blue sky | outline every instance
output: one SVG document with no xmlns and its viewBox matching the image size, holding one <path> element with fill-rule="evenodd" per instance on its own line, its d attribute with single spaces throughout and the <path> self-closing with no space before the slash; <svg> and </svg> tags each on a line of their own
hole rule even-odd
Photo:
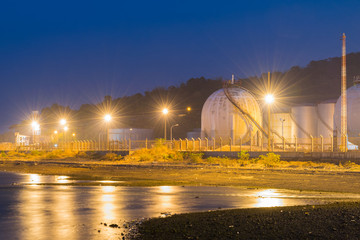
<svg viewBox="0 0 360 240">
<path fill-rule="evenodd" d="M 305 66 L 309 61 L 341 56 L 340 36 L 344 31 L 347 36 L 347 52 L 360 52 L 360 3 L 356 1 L 188 1 L 45 1 L 2 0 L 0 6 L 0 77 L 2 84 L 0 91 L 0 131 L 4 131 L 8 126 L 25 118 L 31 111 L 50 105 L 55 102 L 77 108 L 83 103 L 94 103 L 103 99 L 106 94 L 118 97 L 148 90 L 161 86 L 177 85 L 193 77 L 230 78 L 233 73 L 239 77 L 258 75 L 265 71 L 285 70 L 295 65 Z"/>
</svg>

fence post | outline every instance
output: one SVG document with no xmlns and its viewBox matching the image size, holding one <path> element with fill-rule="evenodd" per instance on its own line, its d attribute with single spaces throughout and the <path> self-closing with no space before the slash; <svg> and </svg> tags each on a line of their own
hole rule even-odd
<svg viewBox="0 0 360 240">
<path fill-rule="evenodd" d="M 182 140 L 183 139 L 179 138 L 179 146 L 181 152 L 182 150 Z"/>
<path fill-rule="evenodd" d="M 208 151 L 208 138 L 205 138 L 206 142 L 206 151 Z"/>
<path fill-rule="evenodd" d="M 197 138 L 199 139 L 199 153 L 201 150 L 201 138 Z"/>
<path fill-rule="evenodd" d="M 192 144 L 193 142 L 192 146 L 193 144 L 192 149 L 194 152 L 195 150 L 195 140 L 196 139 L 192 138 Z"/>
<path fill-rule="evenodd" d="M 334 150 L 333 148 L 334 144 L 334 139 L 332 135 L 330 133 L 331 145 L 331 152 L 335 151 Z"/>
<path fill-rule="evenodd" d="M 232 149 L 232 139 L 233 138 L 229 137 L 230 143 L 229 142 L 230 149 L 230 153 L 232 151 L 231 147 Z"/>
<path fill-rule="evenodd" d="M 285 151 L 285 137 L 282 137 L 283 143 L 283 151 Z"/>
<path fill-rule="evenodd" d="M 324 150 L 324 142 L 323 137 L 324 136 L 320 135 L 321 139 L 321 152 L 325 151 Z"/>
<path fill-rule="evenodd" d="M 188 139 L 186 138 L 185 137 L 186 149 L 184 150 L 188 151 Z"/>
<path fill-rule="evenodd" d="M 213 138 L 213 151 L 215 151 L 216 143 L 215 142 L 215 138 L 213 136 L 212 140 Z"/>
<path fill-rule="evenodd" d="M 220 136 L 219 140 L 220 138 L 220 151 L 222 151 L 222 138 Z"/>
<path fill-rule="evenodd" d="M 251 133 L 253 132 L 250 131 L 250 152 L 252 152 L 252 134 Z"/>
<path fill-rule="evenodd" d="M 348 150 L 348 137 L 346 133 L 345 135 L 345 144 L 344 149 L 346 153 Z"/>
<path fill-rule="evenodd" d="M 311 141 L 311 152 L 313 152 L 314 148 L 314 144 L 313 137 L 314 136 L 310 135 Z"/>
</svg>

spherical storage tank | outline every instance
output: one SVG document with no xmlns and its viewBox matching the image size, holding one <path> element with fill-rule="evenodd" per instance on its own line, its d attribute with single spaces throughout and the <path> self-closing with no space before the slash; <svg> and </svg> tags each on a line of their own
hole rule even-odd
<svg viewBox="0 0 360 240">
<path fill-rule="evenodd" d="M 237 142 L 241 141 L 244 143 L 250 139 L 250 129 L 253 136 L 254 136 L 258 130 L 252 122 L 240 113 L 240 111 L 230 102 L 225 94 L 223 89 L 220 89 L 212 94 L 205 102 L 202 110 L 201 125 L 202 137 L 213 138 L 220 138 L 227 139 L 230 137 Z M 244 89 L 238 88 L 229 88 L 228 91 L 235 103 L 248 113 L 261 125 L 262 120 L 261 116 L 262 116 L 260 108 L 258 103 L 251 93 Z"/>
<path fill-rule="evenodd" d="M 358 145 L 360 144 L 360 140 L 359 136 L 360 132 L 360 85 L 358 84 L 347 89 L 347 128 L 349 140 L 353 143 L 357 144 Z M 340 136 L 341 124 L 341 96 L 340 96 L 337 101 L 335 107 L 335 113 L 334 117 L 335 121 L 335 126 L 337 130 L 338 134 L 338 136 Z"/>
</svg>

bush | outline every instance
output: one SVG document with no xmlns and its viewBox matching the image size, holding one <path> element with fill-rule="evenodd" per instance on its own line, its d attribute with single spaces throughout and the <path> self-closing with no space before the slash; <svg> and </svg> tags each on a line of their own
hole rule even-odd
<svg viewBox="0 0 360 240">
<path fill-rule="evenodd" d="M 143 149 L 135 150 L 135 151 L 131 153 L 131 155 L 125 157 L 126 160 L 132 161 L 147 162 L 151 162 L 155 161 L 159 162 L 176 161 L 183 160 L 183 156 L 180 152 L 170 149 L 165 145 L 163 144 L 163 140 L 161 139 L 157 140 L 153 147 L 149 149 Z"/>
<path fill-rule="evenodd" d="M 183 159 L 190 162 L 195 163 L 202 163 L 203 161 L 203 155 L 205 154 L 201 153 L 188 152 L 184 153 L 183 154 Z"/>
<path fill-rule="evenodd" d="M 89 158 L 89 157 L 86 152 L 85 152 L 81 151 L 83 152 L 78 152 L 76 155 L 77 158 Z"/>
<path fill-rule="evenodd" d="M 104 157 L 103 156 L 103 160 L 112 160 L 110 161 L 121 160 L 122 158 L 122 156 L 115 153 L 106 153 Z"/>
<path fill-rule="evenodd" d="M 353 168 L 357 168 L 359 166 L 355 163 L 350 161 L 348 161 L 344 163 L 343 166 L 344 168 L 349 169 Z"/>
<path fill-rule="evenodd" d="M 42 155 L 42 152 L 36 151 L 38 150 L 34 150 L 30 152 L 30 155 L 34 156 L 38 156 Z"/>
<path fill-rule="evenodd" d="M 22 152 L 13 151 L 9 151 L 7 154 L 8 157 L 26 157 L 26 154 Z"/>
<path fill-rule="evenodd" d="M 280 155 L 273 153 L 268 153 L 266 156 L 262 155 L 259 156 L 259 162 L 265 165 L 265 167 L 274 167 L 280 164 Z"/>
<path fill-rule="evenodd" d="M 244 161 L 245 161 L 249 160 L 250 154 L 246 151 L 240 151 L 242 152 L 238 153 L 238 159 Z"/>
</svg>

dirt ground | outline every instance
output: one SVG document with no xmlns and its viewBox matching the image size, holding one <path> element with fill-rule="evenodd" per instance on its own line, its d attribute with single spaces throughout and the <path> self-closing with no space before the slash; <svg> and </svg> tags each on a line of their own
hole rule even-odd
<svg viewBox="0 0 360 240">
<path fill-rule="evenodd" d="M 136 164 L 124 164 L 114 161 L 74 160 L 64 160 L 4 160 L 0 161 L 0 171 L 8 171 L 24 173 L 31 173 L 57 175 L 68 175 L 75 179 L 93 179 L 116 180 L 123 181 L 116 184 L 118 185 L 135 186 L 174 185 L 198 185 L 221 186 L 234 186 L 304 190 L 358 193 L 360 193 L 360 172 L 340 170 L 339 171 L 319 169 L 320 170 L 282 169 L 273 168 L 263 169 L 255 169 L 237 168 L 190 164 Z"/>
</svg>

